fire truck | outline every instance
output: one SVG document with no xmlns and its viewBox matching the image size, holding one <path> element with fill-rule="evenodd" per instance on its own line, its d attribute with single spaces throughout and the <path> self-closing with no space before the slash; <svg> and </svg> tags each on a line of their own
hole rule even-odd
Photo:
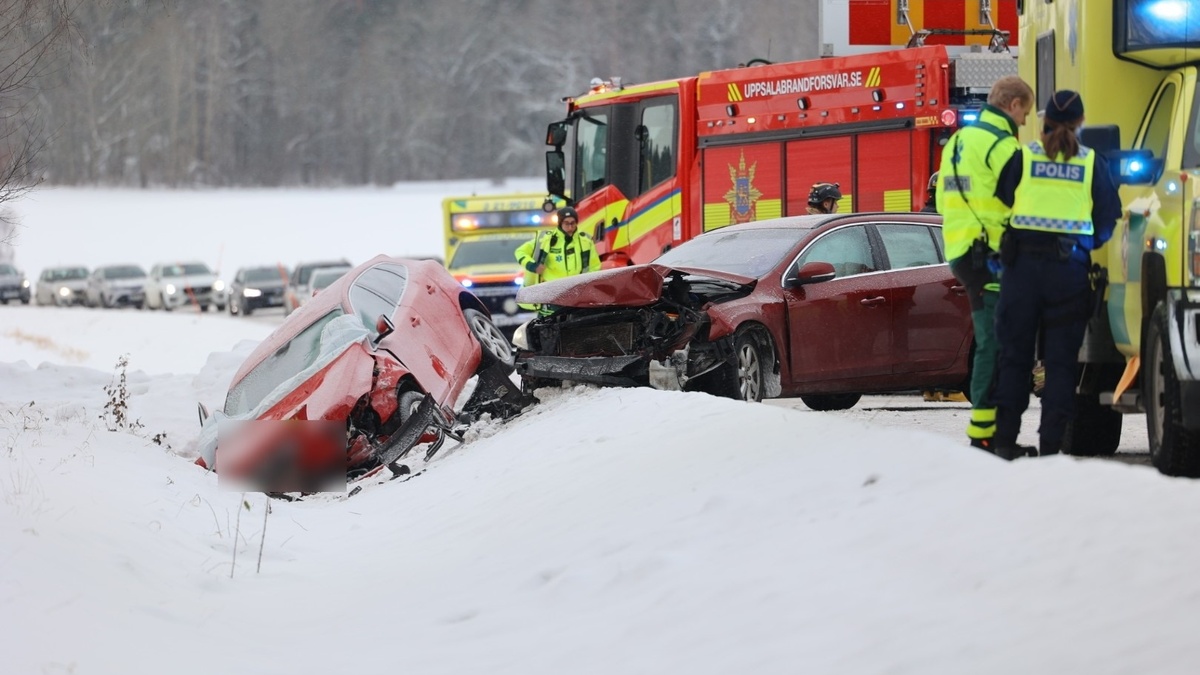
<svg viewBox="0 0 1200 675">
<path fill-rule="evenodd" d="M 534 317 L 534 313 L 520 310 L 514 297 L 524 281 L 524 271 L 516 261 L 515 250 L 534 236 L 539 229 L 556 226 L 555 215 L 542 212 L 543 195 L 535 194 L 448 197 L 443 200 L 443 224 L 446 268 L 459 282 L 482 300 L 488 308 L 496 325 L 510 337 L 517 326 Z"/>
<path fill-rule="evenodd" d="M 1103 269 L 1108 280 L 1083 344 L 1074 424 L 1068 434 L 1066 449 L 1076 454 L 1111 454 L 1118 446 L 1124 413 L 1145 412 L 1152 463 L 1168 475 L 1200 476 L 1200 223 L 1200 108 L 1196 90 L 1200 50 L 1200 2 L 1188 0 L 1061 0 L 1055 3 L 1024 2 L 1020 36 L 1032 47 L 1020 55 L 1019 72 L 1036 90 L 1040 109 L 1057 89 L 1079 90 L 1084 100 L 1087 127 L 1080 133 L 1084 144 L 1107 155 L 1120 188 L 1124 214 L 1112 239 L 1092 256 Z M 1036 124 L 1024 130 L 1032 141 Z"/>
<path fill-rule="evenodd" d="M 646 262 L 700 233 L 731 224 L 806 213 L 808 195 L 814 183 L 837 182 L 843 195 L 839 211 L 914 211 L 925 203 L 928 179 L 939 163 L 941 147 L 962 122 L 970 122 L 997 76 L 1017 73 L 1010 41 L 1017 0 L 936 3 L 899 0 L 825 0 L 822 11 L 848 34 L 822 46 L 824 53 L 870 51 L 778 64 L 755 59 L 740 67 L 627 87 L 617 78 L 594 80 L 586 94 L 567 98 L 567 117 L 547 126 L 547 185 L 551 198 L 569 199 L 581 214 L 581 230 L 593 236 L 605 267 Z M 952 16 L 939 22 L 935 7 Z M 998 27 L 992 16 L 1008 17 Z"/>
</svg>

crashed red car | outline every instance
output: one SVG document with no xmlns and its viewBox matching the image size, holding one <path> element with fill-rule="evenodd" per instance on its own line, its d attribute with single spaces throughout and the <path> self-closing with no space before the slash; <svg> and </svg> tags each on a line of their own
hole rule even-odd
<svg viewBox="0 0 1200 675">
<path fill-rule="evenodd" d="M 918 389 L 967 389 L 973 337 L 966 291 L 951 274 L 943 254 L 940 217 L 935 214 L 860 213 L 841 215 L 791 217 L 730 226 L 687 241 L 648 264 L 607 270 L 531 286 L 518 292 L 519 302 L 553 306 L 557 311 L 518 328 L 513 341 L 518 350 L 516 365 L 527 390 L 561 380 L 612 385 L 694 390 L 745 400 L 797 396 L 815 410 L 852 408 L 863 394 Z"/>
<path fill-rule="evenodd" d="M 301 307 L 253 351 L 233 377 L 222 411 L 204 421 L 198 464 L 223 470 L 217 430 L 220 421 L 320 421 L 344 435 L 345 471 L 352 478 L 395 461 L 420 442 L 431 443 L 430 455 L 464 418 L 454 406 L 471 377 L 481 377 L 463 412 L 513 414 L 519 393 L 509 379 L 514 359 L 507 338 L 494 326 L 482 302 L 456 282 L 437 261 L 377 257 L 353 269 Z M 309 438 L 329 436 L 325 432 L 308 434 Z M 263 438 L 279 437 L 265 432 Z"/>
</svg>

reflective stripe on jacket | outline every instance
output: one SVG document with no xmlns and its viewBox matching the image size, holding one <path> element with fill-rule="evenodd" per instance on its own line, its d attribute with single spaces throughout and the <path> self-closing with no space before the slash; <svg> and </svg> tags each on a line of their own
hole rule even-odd
<svg viewBox="0 0 1200 675">
<path fill-rule="evenodd" d="M 1015 191 L 1011 224 L 1013 228 L 1055 233 L 1092 235 L 1094 231 L 1092 219 L 1092 186 L 1096 154 L 1090 149 L 1081 145 L 1077 155 L 1064 162 L 1049 158 L 1040 142 L 1032 142 L 1022 154 L 1023 170 L 1020 182 Z"/>
<path fill-rule="evenodd" d="M 1021 145 L 1016 137 L 1016 125 L 1002 110 L 985 105 L 977 122 L 958 130 L 943 149 L 936 193 L 937 209 L 943 216 L 943 233 L 947 261 L 967 254 L 973 241 L 986 231 L 989 247 L 997 250 L 1010 209 L 994 195 L 1000 171 Z"/>
</svg>

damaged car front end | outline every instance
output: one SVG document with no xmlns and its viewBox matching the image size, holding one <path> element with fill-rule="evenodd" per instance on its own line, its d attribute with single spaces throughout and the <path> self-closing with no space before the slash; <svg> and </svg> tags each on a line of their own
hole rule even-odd
<svg viewBox="0 0 1200 675">
<path fill-rule="evenodd" d="M 735 345 L 732 331 L 708 312 L 713 305 L 747 296 L 753 289 L 755 280 L 733 275 L 714 276 L 652 264 L 598 272 L 590 276 L 588 285 L 565 291 L 555 281 L 521 290 L 521 301 L 552 305 L 556 311 L 523 325 L 513 338 L 518 350 L 517 369 L 530 389 L 546 381 L 565 380 L 615 386 L 647 386 L 669 390 L 696 389 L 705 376 L 735 361 Z"/>
</svg>

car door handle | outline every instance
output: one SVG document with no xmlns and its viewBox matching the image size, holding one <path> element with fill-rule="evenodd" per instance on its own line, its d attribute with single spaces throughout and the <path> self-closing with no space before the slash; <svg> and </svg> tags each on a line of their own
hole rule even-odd
<svg viewBox="0 0 1200 675">
<path fill-rule="evenodd" d="M 871 298 L 867 298 L 860 300 L 860 304 L 864 306 L 874 306 L 884 304 L 886 301 L 885 297 L 881 296 Z"/>
<path fill-rule="evenodd" d="M 960 295 L 964 295 L 968 292 L 964 285 L 953 285 L 950 290 L 956 294 Z"/>
</svg>

